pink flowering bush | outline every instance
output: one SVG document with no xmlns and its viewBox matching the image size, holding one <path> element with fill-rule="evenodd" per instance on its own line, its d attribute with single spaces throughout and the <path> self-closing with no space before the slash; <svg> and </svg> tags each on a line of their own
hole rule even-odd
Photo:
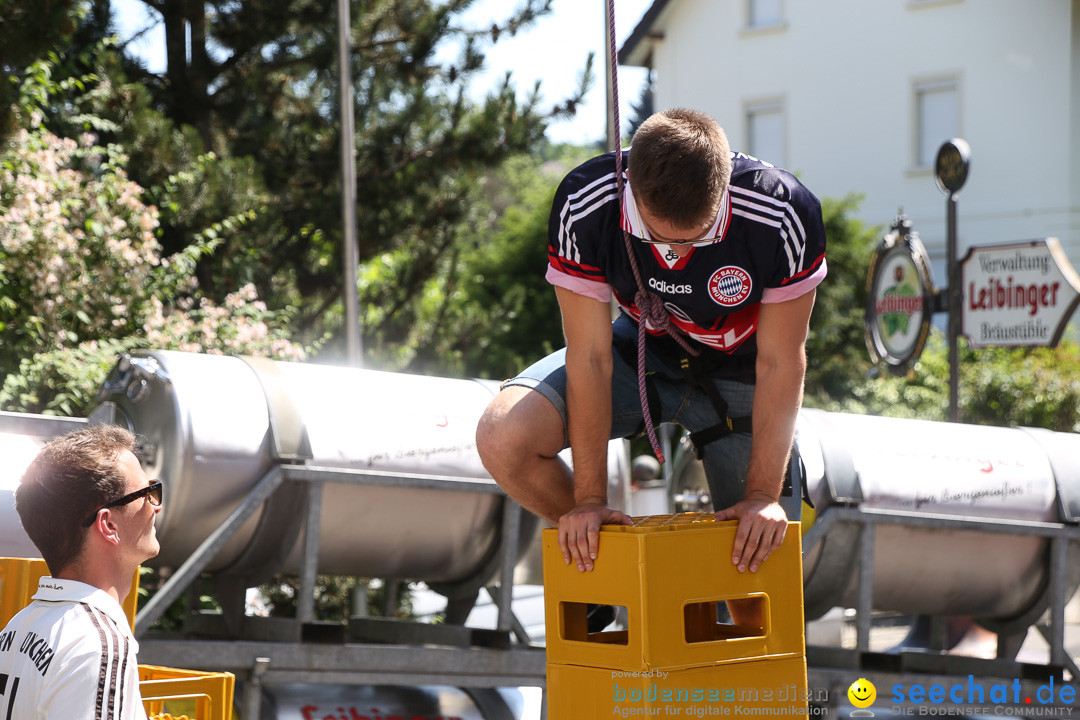
<svg viewBox="0 0 1080 720">
<path fill-rule="evenodd" d="M 0 370 L 7 369 L 14 356 L 72 347 L 85 340 L 124 337 L 140 327 L 139 311 L 151 296 L 150 274 L 158 261 L 159 249 L 154 233 L 158 225 L 156 210 L 140 202 L 141 187 L 127 179 L 122 168 L 86 134 L 79 142 L 53 135 L 40 126 L 39 117 L 33 116 L 30 127 L 14 134 L 0 164 L 0 363 Z"/>
<path fill-rule="evenodd" d="M 196 303 L 192 298 L 184 298 L 176 308 L 168 312 L 156 296 L 150 300 L 151 313 L 147 318 L 142 346 L 148 347 L 214 354 L 270 356 L 282 360 L 301 361 L 306 359 L 307 353 L 302 346 L 292 343 L 279 325 L 285 319 L 268 311 L 265 304 L 259 300 L 254 285 L 248 284 L 235 293 L 228 295 L 223 306 L 214 304 L 210 299 L 202 298 Z"/>
<path fill-rule="evenodd" d="M 0 153 L 0 410 L 82 415 L 94 407 L 96 391 L 119 353 L 140 347 L 210 353 L 255 355 L 302 361 L 308 351 L 288 339 L 286 315 L 269 312 L 252 285 L 244 286 L 219 305 L 199 294 L 191 257 L 214 250 L 215 244 L 196 237 L 188 251 L 162 259 L 155 233 L 159 224 L 157 208 L 142 203 L 143 189 L 126 177 L 123 156 L 114 148 L 102 148 L 89 133 L 76 141 L 54 135 L 42 126 L 40 115 L 31 112 L 26 127 L 13 134 Z M 214 235 L 238 221 L 230 218 L 209 235 Z"/>
</svg>

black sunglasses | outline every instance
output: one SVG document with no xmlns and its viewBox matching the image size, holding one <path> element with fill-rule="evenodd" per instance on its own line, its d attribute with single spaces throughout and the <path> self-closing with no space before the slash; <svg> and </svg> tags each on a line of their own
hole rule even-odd
<svg viewBox="0 0 1080 720">
<path fill-rule="evenodd" d="M 145 497 L 154 506 L 160 506 L 162 502 L 163 484 L 161 481 L 157 481 L 139 490 L 133 492 L 118 499 L 101 506 L 84 522 L 83 527 L 90 527 L 101 510 L 106 509 L 123 506 L 129 504 Z"/>
</svg>

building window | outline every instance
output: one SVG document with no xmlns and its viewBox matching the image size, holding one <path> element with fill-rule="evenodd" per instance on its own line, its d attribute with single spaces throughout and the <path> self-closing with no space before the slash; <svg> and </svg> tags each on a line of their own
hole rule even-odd
<svg viewBox="0 0 1080 720">
<path fill-rule="evenodd" d="M 747 133 L 747 153 L 774 165 L 786 166 L 785 147 L 785 127 L 783 105 L 779 100 L 748 105 L 746 111 Z"/>
<path fill-rule="evenodd" d="M 922 168 L 933 167 L 939 147 L 946 141 L 959 135 L 959 101 L 958 84 L 955 78 L 930 82 L 917 83 L 915 87 L 916 115 L 916 125 L 915 166 Z"/>
<path fill-rule="evenodd" d="M 748 21 L 746 25 L 750 28 L 775 27 L 783 24 L 783 0 L 747 0 Z"/>
</svg>

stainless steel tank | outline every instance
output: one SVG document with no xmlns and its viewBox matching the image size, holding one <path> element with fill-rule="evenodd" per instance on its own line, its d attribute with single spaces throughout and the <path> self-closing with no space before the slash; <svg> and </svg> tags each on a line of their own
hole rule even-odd
<svg viewBox="0 0 1080 720">
<path fill-rule="evenodd" d="M 881 522 L 874 525 L 873 608 L 908 613 L 974 616 L 982 620 L 1027 626 L 1045 609 L 1049 542 L 1045 536 L 994 532 L 994 522 L 1070 523 L 1080 514 L 1080 435 L 1026 429 L 991 427 L 843 414 L 803 409 L 797 422 L 796 454 L 802 458 L 809 495 L 815 508 L 810 517 L 822 518 L 833 507 L 845 506 L 878 513 L 889 519 L 912 517 L 930 522 Z M 804 591 L 807 619 L 817 618 L 832 607 L 856 605 L 857 563 L 865 524 L 835 524 L 819 540 L 804 547 Z M 708 491 L 700 464 L 685 452 L 679 459 L 671 490 L 674 498 L 693 499 Z M 1074 592 L 1080 579 L 1072 571 L 1067 592 Z"/>
<path fill-rule="evenodd" d="M 278 464 L 372 470 L 391 477 L 378 483 L 324 483 L 318 561 L 319 572 L 384 577 L 409 577 L 449 583 L 473 576 L 497 547 L 504 500 L 478 459 L 474 438 L 477 421 L 498 387 L 493 382 L 439 378 L 350 368 L 149 350 L 120 360 L 103 389 L 101 399 L 115 410 L 113 420 L 142 436 L 141 458 L 148 474 L 165 482 L 164 508 L 157 526 L 162 548 L 156 565 L 179 566 L 225 519 L 261 477 Z M 300 483 L 286 483 L 216 556 L 207 570 L 239 574 L 299 568 L 305 493 Z M 393 473 L 443 477 L 440 489 L 393 481 Z M 456 477 L 462 481 L 462 493 L 447 487 Z M 477 481 L 491 486 L 491 492 L 475 491 Z"/>
<path fill-rule="evenodd" d="M 82 427 L 86 421 L 77 419 L 18 413 L 0 412 L 0 557 L 39 557 L 39 553 L 24 531 L 14 507 L 14 493 L 24 472 L 39 450 L 49 439 Z"/>
</svg>

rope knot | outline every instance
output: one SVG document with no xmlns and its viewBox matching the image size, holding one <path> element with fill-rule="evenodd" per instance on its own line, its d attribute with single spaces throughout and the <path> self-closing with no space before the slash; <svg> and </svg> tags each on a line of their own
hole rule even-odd
<svg viewBox="0 0 1080 720">
<path fill-rule="evenodd" d="M 640 313 L 639 323 L 646 324 L 653 329 L 661 331 L 672 337 L 687 353 L 697 356 L 701 351 L 691 346 L 685 338 L 682 330 L 674 325 L 661 297 L 639 286 L 638 290 L 635 295 L 635 303 Z"/>
<path fill-rule="evenodd" d="M 671 322 L 662 300 L 659 296 L 642 288 L 635 295 L 635 303 L 641 315 L 641 321 L 646 322 L 654 329 L 667 332 Z"/>
</svg>

